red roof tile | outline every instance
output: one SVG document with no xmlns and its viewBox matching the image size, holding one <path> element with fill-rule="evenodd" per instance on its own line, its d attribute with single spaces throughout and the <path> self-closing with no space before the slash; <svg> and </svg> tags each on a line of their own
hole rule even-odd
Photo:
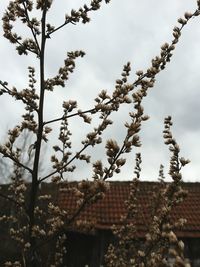
<svg viewBox="0 0 200 267">
<path fill-rule="evenodd" d="M 85 207 L 85 208 L 79 215 L 78 219 L 90 221 L 95 221 L 95 227 L 98 229 L 110 229 L 113 224 L 120 224 L 120 218 L 126 211 L 124 202 L 126 201 L 129 195 L 130 187 L 130 182 L 110 182 L 110 188 L 106 194 L 104 198 L 91 205 Z M 187 222 L 181 231 L 177 231 L 177 235 L 181 237 L 200 237 L 200 183 L 183 183 L 182 188 L 188 191 L 188 194 L 184 201 L 178 206 L 175 209 L 172 213 L 172 219 L 176 220 L 180 218 L 183 218 L 187 220 Z M 152 193 L 159 184 L 155 182 L 140 182 L 140 189 L 138 197 L 138 202 L 141 206 L 141 218 L 140 222 L 148 221 L 150 209 L 150 204 Z M 61 191 L 59 195 L 58 204 L 70 213 L 70 211 L 72 215 L 76 209 L 76 204 L 77 198 L 71 193 L 67 193 Z M 70 183 L 70 186 L 75 186 L 78 184 L 74 182 L 75 183 Z M 140 225 L 141 229 L 144 229 L 144 225 Z"/>
</svg>

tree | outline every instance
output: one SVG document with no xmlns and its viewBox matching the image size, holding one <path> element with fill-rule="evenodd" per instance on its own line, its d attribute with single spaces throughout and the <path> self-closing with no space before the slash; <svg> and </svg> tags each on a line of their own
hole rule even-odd
<svg viewBox="0 0 200 267">
<path fill-rule="evenodd" d="M 8 132 L 8 139 L 0 148 L 0 153 L 14 163 L 12 182 L 9 189 L 10 195 L 0 195 L 15 207 L 15 216 L 2 216 L 1 220 L 7 222 L 8 220 L 12 222 L 12 226 L 9 230 L 11 236 L 20 249 L 20 256 L 17 262 L 13 263 L 8 259 L 4 266 L 61 266 L 65 250 L 62 245 L 65 239 L 65 227 L 69 226 L 83 209 L 87 205 L 102 198 L 108 189 L 110 178 L 119 173 L 122 167 L 126 162 L 126 154 L 131 152 L 133 148 L 141 145 L 139 135 L 142 123 L 148 119 L 141 102 L 147 96 L 149 89 L 154 86 L 157 74 L 164 69 L 171 58 L 181 35 L 182 30 L 192 18 L 200 15 L 200 1 L 197 1 L 197 9 L 192 13 L 185 12 L 184 18 L 178 20 L 179 26 L 174 28 L 172 41 L 161 46 L 160 55 L 153 58 L 150 66 L 145 72 L 137 70 L 135 81 L 127 82 L 132 68 L 130 62 L 124 65 L 121 77 L 116 80 L 114 92 L 110 95 L 103 89 L 95 99 L 94 106 L 83 111 L 79 109 L 76 100 L 63 101 L 63 113 L 61 117 L 48 120 L 44 118 L 45 96 L 49 91 L 53 91 L 58 86 L 65 87 L 70 75 L 74 70 L 76 59 L 85 55 L 83 51 L 76 51 L 68 52 L 63 66 L 59 68 L 58 73 L 53 77 L 46 78 L 45 72 L 46 44 L 54 39 L 54 33 L 70 24 L 86 23 L 90 21 L 90 13 L 101 8 L 102 0 L 93 0 L 89 5 L 85 5 L 77 10 L 71 10 L 71 14 L 66 14 L 63 23 L 57 27 L 47 22 L 47 16 L 52 7 L 52 0 L 16 0 L 10 2 L 3 17 L 3 25 L 4 37 L 14 44 L 19 55 L 34 55 L 39 63 L 38 70 L 31 66 L 28 68 L 29 76 L 29 83 L 27 88 L 21 90 L 11 86 L 5 81 L 0 81 L 0 95 L 6 94 L 23 103 L 25 112 L 22 116 L 22 122 Z M 161 208 L 167 207 L 167 211 L 164 211 L 164 222 L 159 215 L 153 221 L 147 237 L 147 249 L 152 261 L 149 266 L 154 266 L 163 260 L 166 250 L 154 249 L 154 244 L 158 236 L 154 237 L 156 223 L 164 225 L 168 222 L 168 214 L 174 201 L 179 201 L 183 196 L 180 186 L 181 177 L 180 170 L 189 161 L 179 157 L 179 148 L 170 131 L 171 117 L 165 119 L 165 139 L 173 154 L 171 159 L 170 174 L 173 180 L 172 185 L 164 189 L 162 187 L 158 197 L 162 197 L 162 206 L 155 210 L 157 215 Z M 92 182 L 86 180 L 80 182 L 78 188 L 69 189 L 79 197 L 77 210 L 72 217 L 68 217 L 66 211 L 62 210 L 50 200 L 51 196 L 38 194 L 41 183 L 51 178 L 52 183 L 59 184 L 66 179 L 66 173 L 75 171 L 75 161 L 84 161 L 92 167 Z M 129 122 L 125 123 L 126 134 L 120 145 L 114 138 L 104 141 L 102 137 L 105 130 L 112 124 L 111 115 L 119 110 L 124 105 L 130 105 L 132 110 L 129 114 Z M 53 145 L 55 153 L 50 159 L 54 170 L 42 176 L 38 167 L 42 161 L 41 152 L 43 143 L 47 142 L 55 122 L 60 122 L 59 145 Z M 99 118 L 99 124 L 92 129 L 86 136 L 78 152 L 74 152 L 71 142 L 71 134 L 69 120 L 79 116 L 86 123 L 91 124 L 94 116 Z M 123 266 L 145 266 L 144 260 L 145 256 L 144 251 L 136 250 L 135 259 L 128 257 L 123 237 L 121 243 L 115 250 L 112 246 L 107 255 L 108 266 L 112 266 L 113 256 L 120 252 Z M 16 142 L 25 129 L 34 135 L 36 141 L 32 144 L 30 142 L 28 153 L 34 158 L 31 167 L 21 160 L 21 156 L 24 151 Z M 105 145 L 107 164 L 99 160 L 91 162 L 91 158 L 86 149 L 95 147 L 101 144 Z M 53 238 L 56 242 L 54 255 L 47 261 L 44 257 L 43 244 L 49 241 Z M 24 24 L 27 30 L 24 35 L 31 33 L 31 37 L 23 37 L 13 31 L 13 24 L 18 20 Z M 134 214 L 135 210 L 132 206 L 137 189 L 136 182 L 133 182 L 133 188 L 129 199 L 127 216 Z M 137 154 L 135 171 L 138 181 L 140 168 L 140 156 Z M 177 263 L 183 264 L 182 249 L 177 254 Z M 32 181 L 28 185 L 24 176 L 24 170 L 29 173 Z M 165 232 L 168 244 L 173 234 L 171 231 Z M 35 11 L 40 11 L 38 17 L 34 17 Z M 150 252 L 156 253 L 154 258 Z M 121 239 L 121 229 L 118 232 Z M 111 1 L 105 0 L 106 5 Z M 127 226 L 129 231 L 132 226 Z M 123 249 L 118 249 L 122 245 Z M 171 230 L 172 226 L 167 230 Z"/>
</svg>

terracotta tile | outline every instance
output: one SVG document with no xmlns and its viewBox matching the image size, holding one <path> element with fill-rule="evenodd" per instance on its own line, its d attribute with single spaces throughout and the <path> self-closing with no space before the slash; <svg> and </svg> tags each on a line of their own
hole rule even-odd
<svg viewBox="0 0 200 267">
<path fill-rule="evenodd" d="M 110 182 L 110 188 L 106 195 L 103 199 L 98 201 L 98 202 L 88 206 L 83 210 L 78 218 L 81 219 L 89 219 L 93 218 L 97 223 L 96 228 L 111 228 L 113 224 L 119 224 L 121 216 L 125 214 L 125 210 L 126 210 L 124 202 L 128 198 L 130 189 L 130 182 Z M 176 220 L 179 218 L 187 218 L 187 223 L 182 230 L 177 233 L 181 236 L 188 235 L 196 236 L 200 237 L 200 183 L 184 183 L 182 188 L 188 191 L 188 195 L 184 201 L 172 211 L 172 219 Z M 141 213 L 143 213 L 143 218 L 141 215 L 141 220 L 148 220 L 150 211 L 149 206 L 151 202 L 152 193 L 159 184 L 155 182 L 140 182 L 140 190 L 138 196 L 139 200 Z M 72 193 L 60 192 L 58 202 L 59 205 L 66 210 L 71 214 L 75 213 L 76 207 L 76 203 L 77 199 Z M 77 183 L 73 182 L 67 185 L 69 186 L 77 186 Z M 144 228 L 144 222 L 143 225 Z"/>
</svg>

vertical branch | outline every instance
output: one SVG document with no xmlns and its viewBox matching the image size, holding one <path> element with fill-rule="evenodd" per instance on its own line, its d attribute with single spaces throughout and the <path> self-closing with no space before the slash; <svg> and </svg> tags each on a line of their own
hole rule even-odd
<svg viewBox="0 0 200 267">
<path fill-rule="evenodd" d="M 42 141 L 43 127 L 43 115 L 44 101 L 45 89 L 44 72 L 45 52 L 46 34 L 45 32 L 46 24 L 47 2 L 45 1 L 44 7 L 42 15 L 41 25 L 42 35 L 41 40 L 40 61 L 40 97 L 38 113 L 38 128 L 36 146 L 35 151 L 35 155 L 33 167 L 32 181 L 31 188 L 29 207 L 29 221 L 30 219 L 29 228 L 29 235 L 31 247 L 30 251 L 31 255 L 31 263 L 30 263 L 32 267 L 38 267 L 37 253 L 36 253 L 35 249 L 36 245 L 36 241 L 32 230 L 35 223 L 35 219 L 34 210 L 35 208 L 38 189 L 38 174 L 40 155 Z"/>
</svg>

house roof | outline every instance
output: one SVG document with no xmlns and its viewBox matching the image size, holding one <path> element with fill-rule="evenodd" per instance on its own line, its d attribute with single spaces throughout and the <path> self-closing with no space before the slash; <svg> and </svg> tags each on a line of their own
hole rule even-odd
<svg viewBox="0 0 200 267">
<path fill-rule="evenodd" d="M 128 198 L 130 190 L 130 182 L 110 182 L 110 187 L 104 198 L 92 204 L 85 207 L 81 212 L 76 220 L 93 221 L 96 229 L 110 229 L 114 224 L 119 226 L 121 216 L 125 214 L 126 211 L 125 202 Z M 171 215 L 172 220 L 178 220 L 179 218 L 183 218 L 187 220 L 187 222 L 182 229 L 176 232 L 179 237 L 200 237 L 200 183 L 183 183 L 182 185 L 183 189 L 188 191 L 188 195 L 179 206 L 175 207 Z M 149 216 L 152 197 L 152 193 L 159 184 L 155 182 L 140 182 L 139 187 L 138 202 L 140 206 L 140 214 L 138 220 L 141 234 L 145 232 L 145 222 L 148 223 L 150 216 Z M 58 205 L 73 214 L 77 208 L 77 198 L 74 194 L 62 191 L 61 190 L 58 200 Z M 75 186 L 78 184 L 74 182 L 69 186 Z"/>
</svg>

